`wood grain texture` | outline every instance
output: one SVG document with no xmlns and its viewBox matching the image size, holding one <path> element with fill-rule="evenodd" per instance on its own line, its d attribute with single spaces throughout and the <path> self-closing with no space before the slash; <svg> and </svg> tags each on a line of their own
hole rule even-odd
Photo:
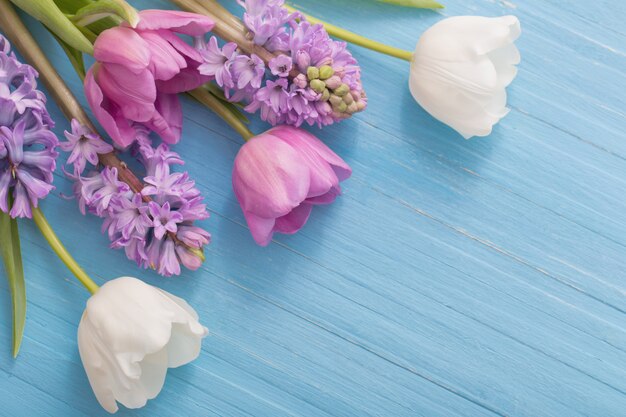
<svg viewBox="0 0 626 417">
<path fill-rule="evenodd" d="M 307 226 L 297 236 L 278 236 L 267 249 L 255 246 L 230 187 L 230 167 L 242 140 L 212 114 L 185 98 L 184 140 L 176 147 L 206 198 L 213 217 L 202 224 L 215 236 L 202 270 L 169 280 L 137 269 L 118 251 L 109 250 L 98 219 L 79 215 L 75 202 L 62 198 L 71 188 L 58 169 L 55 190 L 42 207 L 68 248 L 99 283 L 121 275 L 135 275 L 189 300 L 211 330 L 198 361 L 170 372 L 162 394 L 141 411 L 121 410 L 121 416 L 547 416 L 623 416 L 626 409 L 626 60 L 626 3 L 616 0 L 564 3 L 554 0 L 495 0 L 447 1 L 443 12 L 415 11 L 360 1 L 301 0 L 298 4 L 309 13 L 399 47 L 411 49 L 422 31 L 445 16 L 472 14 L 491 16 L 516 14 L 524 31 L 518 43 L 522 56 L 518 77 L 509 89 L 512 110 L 490 137 L 466 141 L 419 109 L 407 91 L 408 65 L 356 47 L 352 49 L 364 69 L 364 83 L 370 99 L 369 110 L 346 122 L 323 130 L 318 134 L 353 166 L 354 176 L 345 183 L 344 194 L 333 206 L 316 208 Z M 6 279 L 0 279 L 0 415 L 105 416 L 92 394 L 78 356 L 75 335 L 86 296 L 28 221 L 21 224 L 28 297 L 26 336 L 18 360 L 10 358 L 10 300 Z M 84 106 L 80 82 L 50 36 L 34 21 L 27 22 Z M 137 8 L 171 8 L 167 1 L 134 1 Z M 51 105 L 58 135 L 69 126 L 57 108 Z M 258 133 L 266 127 L 257 120 L 253 126 Z"/>
</svg>

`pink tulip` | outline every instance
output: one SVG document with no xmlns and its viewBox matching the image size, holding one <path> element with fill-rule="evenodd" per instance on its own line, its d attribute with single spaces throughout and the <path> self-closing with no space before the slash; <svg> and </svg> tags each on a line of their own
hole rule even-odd
<svg viewBox="0 0 626 417">
<path fill-rule="evenodd" d="M 283 125 L 274 128 L 252 139 L 241 148 L 235 160 L 233 174 L 233 187 L 254 239 L 259 245 L 266 246 L 271 240 L 274 232 L 292 234 L 301 229 L 308 219 L 314 204 L 331 204 L 341 192 L 339 182 L 351 177 L 351 169 L 345 162 L 316 137 L 301 129 L 290 126 Z"/>
<path fill-rule="evenodd" d="M 129 146 L 136 138 L 134 124 L 140 124 L 159 134 L 165 142 L 175 143 L 180 139 L 182 123 L 182 113 L 177 93 L 191 90 L 210 80 L 196 69 L 203 62 L 199 52 L 176 35 L 203 36 L 214 27 L 214 22 L 205 16 L 179 11 L 145 10 L 139 13 L 139 21 L 135 28 L 126 24 L 103 31 L 98 37 L 94 46 L 94 56 L 97 62 L 89 69 L 85 79 L 85 88 L 88 102 L 96 117 L 113 140 L 122 146 Z"/>
</svg>

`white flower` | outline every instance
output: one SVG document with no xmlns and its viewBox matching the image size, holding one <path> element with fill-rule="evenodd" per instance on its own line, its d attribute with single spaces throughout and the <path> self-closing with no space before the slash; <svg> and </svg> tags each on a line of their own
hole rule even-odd
<svg viewBox="0 0 626 417">
<path fill-rule="evenodd" d="M 106 283 L 89 299 L 78 328 L 78 343 L 80 355 L 91 386 L 101 406 L 111 413 L 118 411 L 116 400 L 130 409 L 144 406 L 148 399 L 154 399 L 163 387 L 167 369 L 183 365 L 197 358 L 200 352 L 201 339 L 209 333 L 198 321 L 198 315 L 184 300 L 134 278 L 122 277 Z"/>
<path fill-rule="evenodd" d="M 519 52 L 513 43 L 521 33 L 520 24 L 516 16 L 506 16 L 495 18 L 471 16 L 460 16 L 445 19 L 435 24 L 422 35 L 417 45 L 411 65 L 410 86 L 411 93 L 420 105 L 434 117 L 456 130 L 467 139 L 473 136 L 486 136 L 490 134 L 494 125 L 510 111 L 506 106 L 506 88 L 512 81 L 518 72 L 515 66 L 520 60 Z"/>
</svg>

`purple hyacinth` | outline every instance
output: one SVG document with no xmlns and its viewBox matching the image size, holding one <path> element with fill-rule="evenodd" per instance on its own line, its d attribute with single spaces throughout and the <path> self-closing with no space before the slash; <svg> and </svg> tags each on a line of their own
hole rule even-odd
<svg viewBox="0 0 626 417">
<path fill-rule="evenodd" d="M 55 149 L 59 142 L 51 130 L 53 123 L 46 109 L 46 99 L 42 92 L 36 89 L 37 85 L 36 81 L 37 73 L 31 66 L 20 63 L 10 51 L 10 43 L 0 34 L 0 209 L 12 217 L 32 217 L 31 207 L 37 207 L 39 201 L 47 196 L 54 187 L 51 185 L 58 155 Z M 9 200 L 13 200 L 12 206 Z"/>
<path fill-rule="evenodd" d="M 104 219 L 103 230 L 107 232 L 112 248 L 125 250 L 126 256 L 144 268 L 154 268 L 160 275 L 168 276 L 181 274 L 181 265 L 193 270 L 199 268 L 202 262 L 202 247 L 210 242 L 210 234 L 194 225 L 194 221 L 206 219 L 208 214 L 199 191 L 186 173 L 172 172 L 171 165 L 183 165 L 182 159 L 165 144 L 154 147 L 145 129 L 137 127 L 137 138 L 130 151 L 145 168 L 144 188 L 136 193 L 125 183 L 119 180 L 117 168 L 106 167 L 99 171 L 93 170 L 85 176 L 80 175 L 81 169 L 76 167 L 77 162 L 92 161 L 84 154 L 90 152 L 101 153 L 108 150 L 101 138 L 83 126 L 72 125 L 72 134 L 82 136 L 75 140 L 71 138 L 64 150 L 80 155 L 73 160 L 75 174 L 66 174 L 75 181 L 74 192 L 83 213 L 87 211 Z"/>
<path fill-rule="evenodd" d="M 300 13 L 290 13 L 284 6 L 284 0 L 238 0 L 245 10 L 243 21 L 255 44 L 275 53 L 275 57 L 265 64 L 257 55 L 247 56 L 236 51 L 233 43 L 226 44 L 220 49 L 215 38 L 211 38 L 208 46 L 200 40 L 197 44 L 206 62 L 199 69 L 202 74 L 214 77 L 218 85 L 225 89 L 225 95 L 232 101 L 242 101 L 248 105 L 244 108 L 249 112 L 259 112 L 262 119 L 274 125 L 283 123 L 298 126 L 304 123 L 321 126 L 332 124 L 366 108 L 367 99 L 360 80 L 360 67 L 348 50 L 346 43 L 332 40 L 322 25 L 309 23 Z"/>
<path fill-rule="evenodd" d="M 113 147 L 109 144 L 103 141 L 100 136 L 92 132 L 75 119 L 71 120 L 71 132 L 65 131 L 65 136 L 68 142 L 62 142 L 58 145 L 63 151 L 71 153 L 67 161 L 67 165 L 73 165 L 75 175 L 81 175 L 86 167 L 86 163 L 88 162 L 95 166 L 98 164 L 98 155 L 108 153 L 113 151 Z"/>
</svg>

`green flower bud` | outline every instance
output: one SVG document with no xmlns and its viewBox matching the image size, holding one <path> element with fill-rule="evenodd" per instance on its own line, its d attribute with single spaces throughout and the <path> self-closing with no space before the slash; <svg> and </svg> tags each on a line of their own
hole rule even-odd
<svg viewBox="0 0 626 417">
<path fill-rule="evenodd" d="M 312 89 L 316 92 L 319 93 L 323 93 L 323 92 L 326 88 L 326 84 L 322 81 L 318 79 L 312 79 L 309 84 Z"/>
<path fill-rule="evenodd" d="M 309 66 L 307 69 L 307 78 L 310 80 L 314 80 L 319 78 L 319 70 L 318 68 L 313 66 Z"/>
<path fill-rule="evenodd" d="M 345 102 L 341 101 L 338 105 L 334 106 L 333 105 L 333 109 L 341 113 L 343 113 L 347 110 L 347 106 Z"/>
<path fill-rule="evenodd" d="M 328 65 L 324 65 L 319 68 L 319 78 L 323 80 L 325 80 L 333 76 L 334 75 L 334 71 L 332 67 Z"/>
<path fill-rule="evenodd" d="M 332 94 L 329 99 L 329 102 L 334 106 L 336 106 L 343 102 L 342 98 L 336 95 Z"/>
<path fill-rule="evenodd" d="M 347 94 L 343 97 L 343 101 L 347 104 L 349 105 L 354 102 L 354 99 L 352 95 L 351 94 Z"/>
<path fill-rule="evenodd" d="M 348 85 L 344 83 L 334 90 L 334 94 L 335 94 L 342 97 L 349 93 L 350 91 L 350 89 Z"/>
<path fill-rule="evenodd" d="M 330 92 L 327 87 L 326 87 L 322 93 L 322 101 L 328 101 L 330 97 Z"/>
</svg>

